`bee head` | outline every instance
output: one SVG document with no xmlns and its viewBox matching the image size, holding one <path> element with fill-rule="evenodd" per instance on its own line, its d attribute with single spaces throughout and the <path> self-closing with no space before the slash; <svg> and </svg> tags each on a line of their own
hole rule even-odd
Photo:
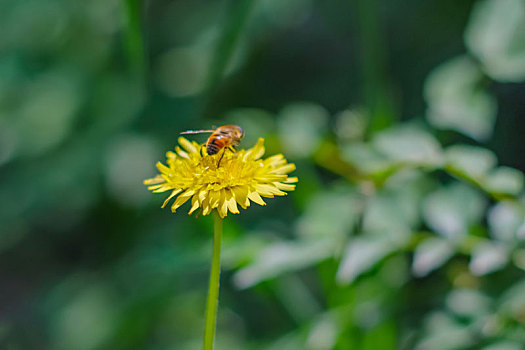
<svg viewBox="0 0 525 350">
<path fill-rule="evenodd" d="M 239 139 L 242 139 L 244 136 L 244 131 L 241 127 L 237 126 L 238 130 Z"/>
<path fill-rule="evenodd" d="M 236 125 L 232 127 L 233 131 L 233 142 L 235 145 L 239 145 L 240 144 L 240 140 L 244 137 L 244 130 L 240 127 Z"/>
</svg>

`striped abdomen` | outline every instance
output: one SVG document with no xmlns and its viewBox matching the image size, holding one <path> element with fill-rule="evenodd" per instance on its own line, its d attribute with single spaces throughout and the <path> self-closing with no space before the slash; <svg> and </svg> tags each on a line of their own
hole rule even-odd
<svg viewBox="0 0 525 350">
<path fill-rule="evenodd" d="M 214 132 L 209 138 L 206 144 L 206 148 L 208 155 L 213 155 L 218 153 L 222 148 L 227 147 L 231 144 L 231 140 L 229 138 L 222 134 L 217 132 Z"/>
</svg>

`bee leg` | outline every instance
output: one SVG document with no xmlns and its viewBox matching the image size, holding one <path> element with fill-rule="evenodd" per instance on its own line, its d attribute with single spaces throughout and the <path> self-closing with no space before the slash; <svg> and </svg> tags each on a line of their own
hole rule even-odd
<svg viewBox="0 0 525 350">
<path fill-rule="evenodd" d="M 201 146 L 200 151 L 199 151 L 202 158 L 203 156 L 204 158 L 205 154 L 203 154 L 203 149 L 205 148 L 205 144 L 204 144 L 202 145 Z"/>
<path fill-rule="evenodd" d="M 236 150 L 233 146 L 229 146 L 228 149 L 233 153 L 237 152 L 236 151 Z"/>
<path fill-rule="evenodd" d="M 226 149 L 227 148 L 224 148 L 221 156 L 217 164 L 217 169 L 220 165 L 220 163 L 225 153 Z"/>
</svg>

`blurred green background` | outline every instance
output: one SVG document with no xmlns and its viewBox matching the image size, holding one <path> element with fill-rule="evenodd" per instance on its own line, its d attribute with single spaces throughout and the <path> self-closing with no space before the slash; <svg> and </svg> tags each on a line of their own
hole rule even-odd
<svg viewBox="0 0 525 350">
<path fill-rule="evenodd" d="M 281 152 L 298 167 L 294 173 L 300 180 L 296 192 L 226 218 L 223 267 L 216 349 L 312 350 L 345 349 L 458 349 L 519 350 L 525 343 L 525 204 L 523 193 L 525 114 L 525 0 L 356 0 L 352 1 L 292 0 L 120 0 L 1 0 L 0 13 L 0 349 L 170 349 L 200 349 L 211 251 L 212 224 L 209 217 L 199 218 L 159 209 L 165 196 L 150 194 L 141 181 L 156 174 L 154 164 L 173 148 L 181 131 L 231 123 L 241 125 L 247 133 L 241 147 L 251 147 L 258 137 L 265 137 L 268 154 Z"/>
</svg>

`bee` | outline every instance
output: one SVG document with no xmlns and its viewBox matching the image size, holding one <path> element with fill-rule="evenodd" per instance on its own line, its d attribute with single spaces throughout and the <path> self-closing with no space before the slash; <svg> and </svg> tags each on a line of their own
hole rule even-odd
<svg viewBox="0 0 525 350">
<path fill-rule="evenodd" d="M 234 125 L 225 125 L 219 127 L 215 129 L 207 130 L 195 130 L 182 132 L 181 134 L 183 134 L 212 133 L 208 139 L 205 144 L 206 148 L 207 155 L 214 155 L 220 152 L 221 148 L 223 150 L 222 154 L 217 165 L 218 167 L 227 148 L 233 152 L 234 152 L 234 147 L 239 145 L 241 140 L 244 136 L 244 131 L 240 126 Z"/>
</svg>

